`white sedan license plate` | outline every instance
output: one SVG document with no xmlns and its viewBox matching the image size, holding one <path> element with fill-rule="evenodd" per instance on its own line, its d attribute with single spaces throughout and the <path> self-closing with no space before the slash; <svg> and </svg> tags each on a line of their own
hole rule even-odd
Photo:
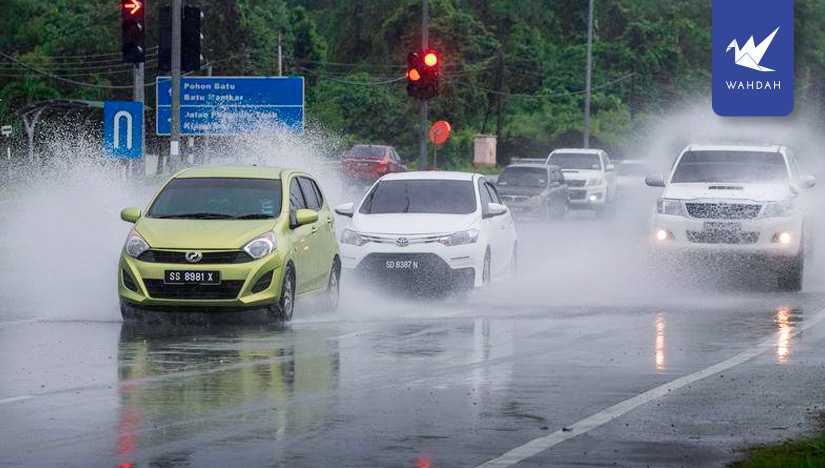
<svg viewBox="0 0 825 468">
<path fill-rule="evenodd" d="M 220 284 L 221 280 L 219 271 L 196 271 L 174 270 L 165 270 L 164 283 L 169 284 L 193 284 L 216 285 Z"/>
<path fill-rule="evenodd" d="M 388 270 L 415 270 L 419 268 L 419 262 L 416 260 L 387 260 L 385 263 L 385 268 Z"/>
</svg>

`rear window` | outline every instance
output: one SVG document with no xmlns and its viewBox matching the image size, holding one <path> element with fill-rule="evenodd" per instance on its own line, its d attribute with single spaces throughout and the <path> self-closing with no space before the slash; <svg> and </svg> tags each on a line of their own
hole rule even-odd
<svg viewBox="0 0 825 468">
<path fill-rule="evenodd" d="M 416 213 L 451 214 L 468 214 L 476 211 L 476 202 L 474 186 L 472 181 L 449 180 L 390 180 L 379 182 L 370 192 L 361 206 L 359 212 L 365 214 Z"/>
<path fill-rule="evenodd" d="M 147 213 L 151 218 L 202 219 L 266 219 L 278 217 L 281 210 L 281 181 L 268 179 L 228 178 L 181 178 L 170 181 L 159 194 Z"/>
<path fill-rule="evenodd" d="M 383 158 L 387 153 L 387 148 L 379 146 L 355 145 L 345 156 L 347 158 L 355 158 L 378 159 Z"/>
<path fill-rule="evenodd" d="M 783 155 L 777 152 L 755 151 L 689 151 L 683 155 L 671 179 L 671 183 L 752 183 L 785 181 L 789 177 Z"/>
<path fill-rule="evenodd" d="M 563 170 L 601 170 L 601 162 L 599 156 L 593 153 L 556 153 L 549 156 L 547 163 L 558 166 Z"/>
</svg>

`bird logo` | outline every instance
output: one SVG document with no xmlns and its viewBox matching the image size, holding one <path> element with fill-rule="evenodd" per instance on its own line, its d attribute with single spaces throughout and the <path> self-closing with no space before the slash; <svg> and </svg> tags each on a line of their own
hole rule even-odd
<svg viewBox="0 0 825 468">
<path fill-rule="evenodd" d="M 732 48 L 734 51 L 734 58 L 737 65 L 762 72 L 772 72 L 776 70 L 760 65 L 760 62 L 773 41 L 780 28 L 778 27 L 757 46 L 752 35 L 741 49 L 736 39 L 729 44 L 725 52 L 727 54 Z"/>
</svg>

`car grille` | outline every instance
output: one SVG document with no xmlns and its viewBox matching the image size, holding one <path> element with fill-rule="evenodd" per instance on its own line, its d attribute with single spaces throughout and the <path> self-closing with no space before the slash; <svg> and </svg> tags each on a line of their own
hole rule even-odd
<svg viewBox="0 0 825 468">
<path fill-rule="evenodd" d="M 752 219 L 757 217 L 761 210 L 761 204 L 733 203 L 700 203 L 690 202 L 684 204 L 689 215 L 694 218 L 709 219 Z"/>
<path fill-rule="evenodd" d="M 250 262 L 255 260 L 244 251 L 202 251 L 203 257 L 197 264 L 237 264 Z M 139 260 L 152 263 L 185 264 L 191 264 L 186 259 L 186 251 L 148 250 L 138 257 Z"/>
<path fill-rule="evenodd" d="M 566 184 L 570 187 L 581 187 L 585 186 L 586 182 L 586 180 L 566 180 Z"/>
<path fill-rule="evenodd" d="M 582 200 L 586 198 L 586 191 L 582 190 L 569 190 L 568 192 L 568 196 L 570 200 Z"/>
<path fill-rule="evenodd" d="M 165 284 L 162 279 L 145 279 L 144 283 L 148 291 L 149 296 L 153 298 L 166 299 L 190 299 L 194 300 L 225 299 L 236 299 L 243 285 L 244 280 L 226 280 L 217 285 L 183 284 Z"/>
<path fill-rule="evenodd" d="M 715 244 L 744 244 L 742 245 L 755 244 L 759 239 L 759 232 L 716 231 L 687 231 L 687 237 L 690 243 Z"/>
</svg>

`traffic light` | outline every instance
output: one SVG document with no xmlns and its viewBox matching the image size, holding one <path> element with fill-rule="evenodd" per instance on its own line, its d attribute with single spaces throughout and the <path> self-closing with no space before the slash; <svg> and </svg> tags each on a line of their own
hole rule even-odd
<svg viewBox="0 0 825 468">
<path fill-rule="evenodd" d="M 408 95 L 414 97 L 421 99 L 429 99 L 438 95 L 439 93 L 440 55 L 432 49 L 419 52 L 412 52 L 408 55 L 407 78 L 408 85 L 407 87 Z"/>
<path fill-rule="evenodd" d="M 202 50 L 203 37 L 201 29 L 203 14 L 200 8 L 187 6 L 182 10 L 181 35 L 181 72 L 188 72 L 199 70 L 203 61 Z M 171 42 L 172 36 L 171 31 L 172 27 L 171 10 L 168 6 L 160 10 L 160 40 L 158 54 L 159 73 L 167 73 L 171 71 Z"/>
<path fill-rule="evenodd" d="M 124 63 L 132 63 L 136 64 L 145 62 L 145 0 L 120 0 L 121 14 L 122 44 L 122 59 Z"/>
</svg>

